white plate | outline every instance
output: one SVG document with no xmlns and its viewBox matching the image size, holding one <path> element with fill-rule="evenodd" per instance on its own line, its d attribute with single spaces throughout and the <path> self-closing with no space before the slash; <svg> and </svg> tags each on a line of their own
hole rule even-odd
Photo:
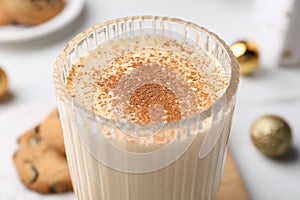
<svg viewBox="0 0 300 200">
<path fill-rule="evenodd" d="M 81 12 L 84 6 L 85 0 L 66 0 L 66 4 L 64 9 L 57 15 L 48 21 L 39 25 L 28 27 L 20 26 L 18 25 L 0 26 L 0 43 L 8 43 L 21 42 L 36 39 L 54 32 L 62 28 L 66 25 L 74 20 Z"/>
</svg>

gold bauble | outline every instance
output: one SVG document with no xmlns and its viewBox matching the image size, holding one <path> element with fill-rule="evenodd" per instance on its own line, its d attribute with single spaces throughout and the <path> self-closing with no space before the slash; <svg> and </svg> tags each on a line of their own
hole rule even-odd
<svg viewBox="0 0 300 200">
<path fill-rule="evenodd" d="M 243 75 L 249 75 L 251 74 L 258 68 L 259 64 L 259 51 L 257 46 L 256 43 L 255 43 L 251 41 L 239 41 L 235 43 L 230 47 L 234 55 L 237 59 L 240 66 L 240 73 Z"/>
<path fill-rule="evenodd" d="M 8 79 L 6 74 L 3 69 L 2 70 L 0 66 L 0 98 L 1 98 L 6 95 L 6 94 L 8 90 Z"/>
<path fill-rule="evenodd" d="M 291 130 L 289 126 L 285 120 L 278 116 L 272 115 L 266 115 L 257 119 L 253 124 L 251 128 L 251 138 L 253 142 L 257 149 L 263 153 L 268 156 L 275 157 L 280 156 L 284 154 L 289 150 L 291 143 Z"/>
</svg>

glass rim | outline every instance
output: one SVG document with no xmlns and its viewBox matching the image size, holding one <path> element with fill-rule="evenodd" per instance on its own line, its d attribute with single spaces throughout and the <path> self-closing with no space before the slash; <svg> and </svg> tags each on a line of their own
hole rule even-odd
<svg viewBox="0 0 300 200">
<path fill-rule="evenodd" d="M 100 120 L 100 122 L 112 125 L 130 125 L 134 127 L 136 126 L 138 127 L 145 126 L 160 125 L 164 126 L 169 125 L 173 126 L 185 124 L 195 120 L 203 120 L 210 116 L 214 108 L 219 107 L 222 105 L 224 99 L 228 100 L 226 103 L 230 102 L 234 99 L 239 83 L 240 72 L 239 71 L 239 65 L 236 58 L 233 54 L 229 46 L 217 35 L 206 28 L 196 24 L 192 22 L 186 21 L 182 19 L 164 16 L 144 15 L 138 15 L 136 16 L 130 16 L 126 17 L 118 18 L 114 20 L 110 20 L 95 25 L 89 28 L 78 34 L 66 44 L 62 51 L 58 55 L 54 65 L 53 74 L 53 80 L 57 98 L 62 101 L 71 103 L 84 112 L 90 119 L 95 120 Z M 180 24 L 189 27 L 206 34 L 215 39 L 225 51 L 224 52 L 229 59 L 229 63 L 231 70 L 230 76 L 229 83 L 224 93 L 215 101 L 214 101 L 210 107 L 189 117 L 181 119 L 177 121 L 156 123 L 144 124 L 138 124 L 122 122 L 106 118 L 91 111 L 87 109 L 83 106 L 75 101 L 70 95 L 67 90 L 64 81 L 62 70 L 62 65 L 65 61 L 72 50 L 74 44 L 78 44 L 84 37 L 88 37 L 89 34 L 100 28 L 119 22 L 133 21 L 136 20 L 150 20 L 165 21 Z"/>
</svg>

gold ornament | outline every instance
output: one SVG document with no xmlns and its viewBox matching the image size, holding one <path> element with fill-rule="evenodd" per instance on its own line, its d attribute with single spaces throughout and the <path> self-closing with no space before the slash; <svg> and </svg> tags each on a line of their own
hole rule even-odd
<svg viewBox="0 0 300 200">
<path fill-rule="evenodd" d="M 7 93 L 8 89 L 8 79 L 6 73 L 5 74 L 4 70 L 1 69 L 1 66 L 0 69 L 0 98 L 2 98 Z"/>
<path fill-rule="evenodd" d="M 272 115 L 266 115 L 257 119 L 253 124 L 251 128 L 251 138 L 255 146 L 263 153 L 268 156 L 275 157 L 280 156 L 284 154 L 289 150 L 291 143 L 291 130 L 289 126 L 285 120 L 278 116 Z"/>
<path fill-rule="evenodd" d="M 240 66 L 240 73 L 243 75 L 249 75 L 253 73 L 258 67 L 259 63 L 259 53 L 257 45 L 254 42 L 250 41 L 239 41 L 235 43 L 230 47 L 234 55 L 237 59 Z"/>
</svg>

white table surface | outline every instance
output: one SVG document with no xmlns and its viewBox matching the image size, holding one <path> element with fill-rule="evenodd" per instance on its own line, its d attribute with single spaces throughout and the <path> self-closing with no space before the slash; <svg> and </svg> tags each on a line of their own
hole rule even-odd
<svg viewBox="0 0 300 200">
<path fill-rule="evenodd" d="M 252 77 L 242 77 L 239 90 L 237 106 L 230 141 L 230 147 L 251 198 L 255 200 L 300 200 L 300 194 L 300 67 L 286 68 L 277 65 L 277 60 L 284 35 L 285 20 L 283 7 L 274 5 L 268 6 L 271 1 L 221 0 L 204 1 L 182 0 L 178 1 L 164 0 L 166 1 L 156 0 L 149 1 L 143 0 L 111 0 L 107 1 L 101 0 L 87 0 L 85 8 L 80 17 L 60 31 L 44 38 L 29 42 L 14 44 L 0 44 L 0 64 L 8 74 L 10 82 L 10 91 L 13 97 L 10 101 L 0 104 L 0 200 L 30 200 L 75 199 L 73 193 L 61 195 L 40 195 L 25 189 L 18 179 L 12 160 L 12 156 L 17 147 L 16 138 L 27 129 L 40 122 L 51 109 L 55 107 L 56 101 L 51 76 L 52 68 L 56 57 L 67 41 L 77 33 L 97 23 L 123 16 L 147 14 L 172 16 L 181 18 L 198 23 L 217 33 L 228 43 L 241 39 L 252 39 L 259 44 L 261 52 L 261 61 L 259 70 Z M 293 131 L 293 140 L 292 149 L 288 155 L 281 159 L 271 159 L 264 156 L 257 151 L 251 142 L 249 133 L 250 127 L 254 120 L 263 114 L 279 114 L 288 121 Z M 281 12 L 276 12 L 277 8 Z"/>
</svg>

